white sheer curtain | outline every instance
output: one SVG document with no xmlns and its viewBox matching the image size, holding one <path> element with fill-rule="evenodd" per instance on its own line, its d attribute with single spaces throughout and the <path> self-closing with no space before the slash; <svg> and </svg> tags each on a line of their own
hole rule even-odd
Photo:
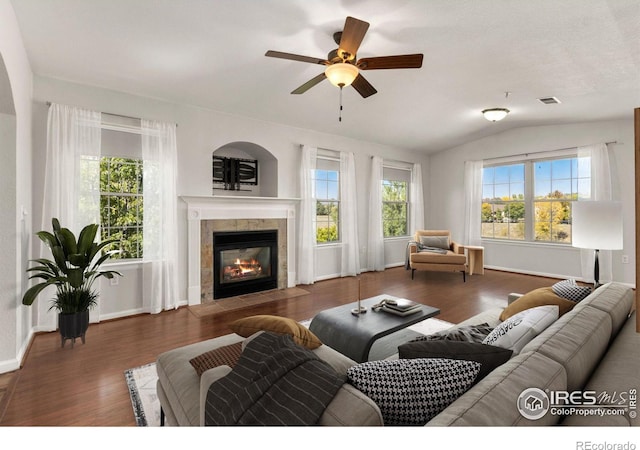
<svg viewBox="0 0 640 450">
<path fill-rule="evenodd" d="M 178 307 L 177 266 L 177 195 L 176 191 L 177 179 L 177 158 L 176 125 L 172 124 L 146 120 L 142 119 L 141 123 L 143 168 L 143 197 L 144 207 L 143 232 L 143 311 L 156 313 Z"/>
<path fill-rule="evenodd" d="M 482 177 L 483 161 L 465 161 L 464 170 L 464 229 L 464 244 L 469 245 L 481 245 L 481 219 L 482 197 Z"/>
<path fill-rule="evenodd" d="M 383 271 L 385 268 L 384 255 L 384 240 L 382 218 L 382 191 L 383 169 L 383 159 L 378 156 L 373 156 L 371 162 L 371 173 L 369 199 L 369 220 L 368 243 L 367 269 L 377 271 Z"/>
<path fill-rule="evenodd" d="M 421 163 L 414 163 L 412 169 L 410 191 L 410 211 L 411 211 L 408 231 L 412 237 L 416 230 L 424 229 L 424 199 Z"/>
<path fill-rule="evenodd" d="M 349 152 L 341 152 L 340 157 L 340 213 L 341 235 L 342 250 L 341 265 L 341 276 L 355 276 L 361 272 L 360 266 L 357 211 L 356 177 L 355 170 L 355 159 L 353 153 Z"/>
<path fill-rule="evenodd" d="M 315 217 L 316 207 L 314 179 L 314 172 L 316 168 L 317 152 L 317 148 L 303 144 L 301 153 L 300 186 L 300 210 L 298 224 L 298 232 L 299 240 L 297 260 L 297 278 L 299 284 L 313 284 L 315 280 L 315 246 L 316 242 L 315 229 Z"/>
<path fill-rule="evenodd" d="M 51 104 L 48 112 L 43 204 L 41 230 L 51 231 L 51 218 L 58 218 L 62 226 L 70 229 L 77 237 L 82 228 L 88 224 L 101 222 L 99 209 L 100 191 L 101 113 L 66 105 Z M 50 329 L 56 329 L 56 314 L 47 307 L 39 307 L 39 324 Z M 40 251 L 40 256 L 52 259 L 49 251 L 42 243 Z M 95 315 L 99 315 L 99 307 L 92 309 L 91 320 L 96 321 Z M 94 286 L 99 294 L 99 282 Z M 46 292 L 40 296 L 45 299 Z"/>
<path fill-rule="evenodd" d="M 605 143 L 591 145 L 577 148 L 578 159 L 587 158 L 590 160 L 591 172 L 591 200 L 598 201 L 608 201 L 612 200 L 612 180 L 609 153 L 609 149 Z M 604 282 L 613 280 L 612 263 L 612 254 L 611 250 L 599 250 L 599 269 L 600 279 Z M 594 264 L 595 256 L 594 249 L 580 249 L 582 277 L 587 280 L 591 280 L 594 275 Z"/>
</svg>

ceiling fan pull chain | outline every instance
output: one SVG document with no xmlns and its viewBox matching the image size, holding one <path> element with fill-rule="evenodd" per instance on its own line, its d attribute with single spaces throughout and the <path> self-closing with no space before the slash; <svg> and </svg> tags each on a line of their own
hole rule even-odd
<svg viewBox="0 0 640 450">
<path fill-rule="evenodd" d="M 339 113 L 339 122 L 343 121 L 342 120 L 342 112 L 343 108 L 342 103 L 342 98 L 343 86 L 340 86 L 340 95 L 339 102 L 340 100 Z"/>
</svg>

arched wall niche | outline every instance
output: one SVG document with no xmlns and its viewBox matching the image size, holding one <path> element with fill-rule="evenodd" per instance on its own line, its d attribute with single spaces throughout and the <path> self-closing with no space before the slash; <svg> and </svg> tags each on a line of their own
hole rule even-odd
<svg viewBox="0 0 640 450">
<path fill-rule="evenodd" d="M 214 190 L 213 195 L 236 195 L 266 197 L 278 197 L 278 162 L 275 156 L 265 148 L 255 143 L 240 141 L 225 144 L 213 151 L 213 155 L 221 157 L 225 157 L 258 160 L 258 184 L 255 186 L 242 186 L 241 191 L 225 190 Z"/>
</svg>

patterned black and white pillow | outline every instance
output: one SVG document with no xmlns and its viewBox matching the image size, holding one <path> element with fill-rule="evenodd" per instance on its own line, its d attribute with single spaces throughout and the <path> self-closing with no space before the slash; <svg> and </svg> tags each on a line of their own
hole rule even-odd
<svg viewBox="0 0 640 450">
<path fill-rule="evenodd" d="M 581 286 L 576 283 L 574 279 L 568 279 L 556 283 L 552 285 L 552 289 L 555 294 L 559 296 L 575 302 L 579 302 L 588 296 L 591 292 L 591 288 L 587 286 Z"/>
<path fill-rule="evenodd" d="M 481 364 L 473 361 L 433 358 L 383 360 L 367 362 L 353 366 L 347 372 L 347 379 L 355 387 L 374 401 L 381 410 L 385 425 L 424 425 L 471 387 L 480 370 Z"/>
<path fill-rule="evenodd" d="M 446 340 L 483 343 L 481 342 L 493 331 L 494 327 L 490 327 L 488 323 L 483 323 L 481 324 L 457 326 L 438 332 L 429 335 L 419 336 L 413 339 L 412 342 L 419 341 Z"/>
</svg>

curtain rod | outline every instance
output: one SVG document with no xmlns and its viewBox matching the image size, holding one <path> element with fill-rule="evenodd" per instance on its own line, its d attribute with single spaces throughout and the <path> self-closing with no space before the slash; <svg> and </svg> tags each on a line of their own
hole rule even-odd
<svg viewBox="0 0 640 450">
<path fill-rule="evenodd" d="M 523 157 L 527 157 L 531 155 L 534 155 L 550 153 L 568 150 L 576 149 L 579 147 L 575 146 L 573 147 L 569 147 L 551 150 L 540 151 L 536 152 L 531 152 L 519 154 L 488 158 L 481 160 L 484 161 L 488 161 L 508 158 Z M 605 143 L 605 145 L 617 144 L 617 141 L 610 141 Z"/>
<path fill-rule="evenodd" d="M 412 167 L 415 163 L 410 162 L 406 161 L 391 159 L 381 157 L 383 161 L 383 166 L 402 170 L 412 170 L 411 166 Z M 395 164 L 406 165 L 405 167 L 395 166 L 392 165 Z M 375 155 L 371 155 L 370 158 L 372 159 Z"/>
<path fill-rule="evenodd" d="M 137 117 L 130 116 L 119 114 L 101 111 L 102 114 L 105 114 L 120 117 L 130 119 L 138 120 L 142 120 L 141 118 Z M 47 101 L 46 104 L 47 106 L 51 106 L 52 102 L 51 101 Z M 178 125 L 176 122 L 176 127 L 178 127 Z"/>
</svg>

